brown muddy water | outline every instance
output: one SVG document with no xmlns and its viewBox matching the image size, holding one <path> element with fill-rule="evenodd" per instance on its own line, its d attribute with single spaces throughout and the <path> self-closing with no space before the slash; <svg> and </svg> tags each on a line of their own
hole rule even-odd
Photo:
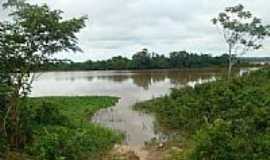
<svg viewBox="0 0 270 160">
<path fill-rule="evenodd" d="M 193 86 L 198 83 L 203 83 L 215 80 L 216 77 L 225 72 L 221 69 L 191 69 L 189 70 L 161 70 L 139 71 L 93 71 L 61 72 L 50 72 L 38 74 L 33 84 L 32 92 L 31 96 L 37 97 L 44 96 L 115 96 L 120 97 L 119 102 L 114 106 L 110 108 L 101 110 L 92 117 L 92 122 L 103 126 L 122 131 L 122 132 L 126 133 L 126 138 L 125 143 L 130 146 L 134 145 L 142 145 L 153 138 L 161 139 L 161 135 L 155 131 L 154 122 L 154 117 L 150 115 L 132 110 L 132 107 L 135 103 L 151 99 L 155 97 L 163 96 L 170 93 L 170 89 L 176 87 L 182 87 L 188 85 Z M 242 70 L 243 73 L 246 70 Z"/>
</svg>

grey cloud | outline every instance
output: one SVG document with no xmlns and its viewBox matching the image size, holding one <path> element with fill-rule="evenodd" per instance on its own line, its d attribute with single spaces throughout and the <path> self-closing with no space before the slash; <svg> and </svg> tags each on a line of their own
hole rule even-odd
<svg viewBox="0 0 270 160">
<path fill-rule="evenodd" d="M 270 23 L 270 12 L 269 8 L 270 0 L 178 0 L 75 0 L 31 0 L 32 3 L 48 3 L 53 9 L 60 9 L 64 11 L 64 17 L 67 18 L 84 15 L 88 15 L 89 19 L 87 26 L 79 35 L 80 45 L 85 52 L 76 54 L 64 53 L 59 54 L 58 57 L 70 58 L 76 60 L 85 60 L 89 58 L 96 59 L 104 59 L 116 55 L 130 56 L 137 51 L 145 47 L 157 52 L 166 54 L 174 50 L 180 50 L 184 49 L 189 51 L 204 52 L 216 54 L 220 54 L 226 52 L 226 47 L 223 40 L 216 27 L 210 23 L 210 19 L 215 16 L 227 6 L 236 5 L 234 4 L 242 3 L 256 15 L 262 18 L 266 23 Z M 263 56 L 270 52 L 270 48 L 266 45 L 263 50 L 250 55 L 259 55 Z M 266 40 L 266 44 L 270 42 Z"/>
</svg>

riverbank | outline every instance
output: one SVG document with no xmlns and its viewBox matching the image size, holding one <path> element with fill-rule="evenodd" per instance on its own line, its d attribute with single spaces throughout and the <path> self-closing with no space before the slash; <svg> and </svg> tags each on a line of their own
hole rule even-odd
<svg viewBox="0 0 270 160">
<path fill-rule="evenodd" d="M 57 160 L 64 159 L 74 160 L 81 159 L 99 159 L 103 154 L 112 149 L 114 145 L 121 142 L 123 138 L 123 135 L 115 131 L 98 126 L 90 122 L 91 118 L 96 111 L 102 108 L 106 108 L 114 105 L 118 100 L 118 98 L 112 97 L 96 97 L 92 96 L 90 97 L 50 97 L 30 98 L 28 101 L 28 107 L 23 111 L 28 113 L 24 120 L 29 121 L 28 125 L 31 125 L 31 131 L 34 136 L 32 140 L 27 143 L 26 149 L 19 155 L 16 153 L 9 153 L 8 159 L 16 159 L 16 154 L 20 160 L 23 156 L 27 159 Z"/>
<path fill-rule="evenodd" d="M 270 142 L 269 137 L 270 123 L 269 119 L 270 109 L 270 69 L 263 69 L 244 76 L 234 78 L 229 82 L 226 80 L 222 79 L 206 84 L 198 85 L 194 88 L 174 89 L 171 94 L 165 97 L 155 99 L 138 104 L 134 107 L 138 110 L 154 113 L 158 121 L 160 130 L 169 136 L 169 145 L 174 146 L 168 148 L 168 154 L 164 155 L 165 159 L 172 160 L 195 160 L 206 159 L 210 160 L 219 159 L 267 159 L 270 152 Z"/>
<path fill-rule="evenodd" d="M 178 67 L 164 68 L 122 68 L 109 68 L 93 69 L 89 68 L 91 69 L 81 67 L 69 68 L 44 68 L 40 70 L 36 71 L 36 73 L 56 72 L 78 72 L 97 71 L 95 72 L 102 71 L 108 71 L 123 72 L 121 71 L 130 72 L 137 72 L 160 71 L 164 71 L 169 70 L 173 71 L 174 70 L 178 71 L 195 70 L 215 69 L 222 69 L 227 70 L 227 65 L 206 65 L 208 66 L 200 67 L 182 67 L 176 68 Z M 243 64 L 238 64 L 234 65 L 234 68 L 258 68 L 267 67 L 270 65 L 268 64 L 257 64 L 241 63 Z"/>
<path fill-rule="evenodd" d="M 160 151 L 156 152 L 156 147 L 150 148 L 144 146 L 145 142 L 152 141 L 152 143 L 159 139 L 163 139 L 163 135 L 159 135 L 159 132 L 155 132 L 154 121 L 153 115 L 145 114 L 132 110 L 132 106 L 139 102 L 152 99 L 154 97 L 160 97 L 170 93 L 170 88 L 181 88 L 186 85 L 192 85 L 213 79 L 213 77 L 220 77 L 225 71 L 225 69 L 210 68 L 208 69 L 171 70 L 139 71 L 134 72 L 126 71 L 117 71 L 113 72 L 109 71 L 91 72 L 58 72 L 44 73 L 34 82 L 31 96 L 51 96 L 64 95 L 68 96 L 77 95 L 109 95 L 119 97 L 121 98 L 118 103 L 114 105 L 114 107 L 98 111 L 92 119 L 92 122 L 97 123 L 105 127 L 119 130 L 126 135 L 126 138 L 122 145 L 113 149 L 121 155 L 134 152 L 142 159 L 146 157 L 146 159 L 153 157 L 159 157 Z M 235 68 L 235 73 L 237 74 L 246 72 L 247 69 L 239 69 Z"/>
</svg>

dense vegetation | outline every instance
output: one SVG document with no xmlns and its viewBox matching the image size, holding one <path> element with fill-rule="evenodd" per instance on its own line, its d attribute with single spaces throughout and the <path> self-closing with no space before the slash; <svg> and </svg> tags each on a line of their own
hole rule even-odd
<svg viewBox="0 0 270 160">
<path fill-rule="evenodd" d="M 132 56 L 132 60 L 121 56 L 114 57 L 108 60 L 94 61 L 89 60 L 85 62 L 73 62 L 68 60 L 62 61 L 55 61 L 45 66 L 43 66 L 43 70 L 108 70 L 131 69 L 158 69 L 179 68 L 198 68 L 218 66 L 226 66 L 228 61 L 228 56 L 226 55 L 218 56 L 214 57 L 209 54 L 203 54 L 189 53 L 185 51 L 174 52 L 170 53 L 169 57 L 162 55 L 154 53 L 150 53 L 146 48 L 142 51 L 138 52 Z"/>
<path fill-rule="evenodd" d="M 45 4 L 40 5 L 28 3 L 26 0 L 5 0 L 0 2 L 6 10 L 9 16 L 6 20 L 1 19 L 0 24 L 0 103 L 0 159 L 4 159 L 17 153 L 24 152 L 29 148 L 35 148 L 33 153 L 38 154 L 39 159 L 59 159 L 74 159 L 81 156 L 79 152 L 77 157 L 71 157 L 76 151 L 80 152 L 86 148 L 87 143 L 93 139 L 84 140 L 84 135 L 89 136 L 96 130 L 82 128 L 81 131 L 66 122 L 60 111 L 54 109 L 54 105 L 45 104 L 38 110 L 32 110 L 28 101 L 28 96 L 31 91 L 33 77 L 31 73 L 39 69 L 40 65 L 43 65 L 50 61 L 55 53 L 63 51 L 80 51 L 76 34 L 85 26 L 86 17 L 70 18 L 72 19 L 62 18 L 62 10 L 53 10 Z M 47 111 L 53 114 L 47 116 L 39 117 L 41 113 Z M 35 140 L 38 134 L 41 133 L 40 137 L 44 137 L 41 141 Z M 50 127 L 46 128 L 47 124 L 46 118 L 52 118 L 52 120 L 48 120 Z M 36 127 L 35 122 L 40 124 L 40 132 Z M 77 138 L 78 139 L 68 139 L 64 137 Z M 80 144 L 80 140 L 82 142 L 80 147 L 74 146 Z M 35 121 L 38 119 L 44 119 L 40 121 Z M 89 152 L 95 150 L 90 148 Z"/>
<path fill-rule="evenodd" d="M 239 78 L 234 78 L 229 81 L 221 79 L 214 82 L 195 86 L 195 88 L 175 89 L 172 91 L 171 95 L 142 103 L 136 105 L 136 108 L 155 113 L 162 127 L 168 129 L 173 130 L 185 137 L 182 143 L 184 151 L 173 155 L 168 159 L 177 160 L 203 160 L 201 159 L 214 160 L 218 159 L 227 160 L 252 160 L 257 159 L 264 160 L 269 159 L 270 149 L 270 121 L 269 117 L 270 113 L 270 69 L 263 69 Z"/>
<path fill-rule="evenodd" d="M 67 19 L 62 17 L 62 11 L 50 9 L 47 4 L 39 5 L 28 3 L 24 0 L 8 0 L 6 1 L 1 1 L 0 4 L 8 8 L 9 18 L 5 21 L 0 21 L 0 159 L 15 160 L 13 159 L 42 160 L 68 160 L 97 159 L 98 156 L 109 149 L 116 143 L 121 141 L 122 135 L 109 130 L 94 125 L 90 123 L 90 118 L 97 109 L 112 106 L 117 100 L 117 98 L 105 97 L 63 97 L 29 98 L 34 78 L 32 73 L 40 69 L 40 66 L 52 60 L 55 53 L 63 51 L 81 51 L 77 44 L 78 40 L 76 35 L 85 25 L 86 17 L 82 17 Z"/>
<path fill-rule="evenodd" d="M 78 45 L 77 33 L 85 26 L 86 16 L 68 19 L 64 18 L 61 10 L 53 10 L 45 4 L 40 5 L 29 3 L 25 0 L 5 0 L 0 2 L 7 10 L 9 16 L 6 21 L 0 21 L 0 159 L 27 159 L 50 160 L 67 160 L 96 159 L 102 152 L 111 148 L 113 144 L 119 142 L 123 136 L 112 131 L 95 126 L 89 122 L 89 117 L 99 108 L 111 106 L 116 100 L 115 98 L 103 97 L 65 97 L 29 98 L 28 96 L 31 92 L 33 77 L 31 73 L 42 70 L 72 70 L 111 69 L 154 69 L 177 68 L 195 68 L 217 66 L 224 66 L 236 56 L 229 51 L 229 55 L 225 55 L 218 57 L 213 57 L 207 54 L 200 55 L 184 52 L 173 52 L 167 57 L 150 52 L 146 49 L 133 55 L 131 60 L 120 56 L 104 61 L 77 63 L 68 63 L 62 62 L 58 63 L 52 58 L 54 54 L 64 51 L 81 51 Z M 269 136 L 269 89 L 270 70 L 262 70 L 251 75 L 229 81 L 220 80 L 216 82 L 182 90 L 174 90 L 170 96 L 139 105 L 144 108 L 157 113 L 160 120 L 166 127 L 187 132 L 191 135 L 192 144 L 183 155 L 182 159 L 268 159 L 270 147 Z M 261 44 L 255 44 L 255 40 L 248 42 L 243 39 L 240 33 L 249 34 L 260 41 L 269 34 L 262 25 L 260 19 L 254 19 L 251 25 L 238 23 L 238 21 L 223 21 L 232 19 L 221 13 L 216 22 L 221 22 L 224 27 L 234 32 L 228 41 L 232 50 L 237 42 L 254 49 L 262 48 Z M 246 19 L 252 16 L 247 12 L 240 12 L 238 16 Z M 237 13 L 238 9 L 231 8 L 231 13 Z"/>
<path fill-rule="evenodd" d="M 91 115 L 101 108 L 112 106 L 117 100 L 117 98 L 105 97 L 46 97 L 42 98 L 33 98 L 29 99 L 28 105 L 23 108 L 20 112 L 24 117 L 19 117 L 25 122 L 21 131 L 26 133 L 25 141 L 27 141 L 25 148 L 17 158 L 21 158 L 23 154 L 25 159 L 52 160 L 63 160 L 61 159 L 69 160 L 92 159 L 96 159 L 104 152 L 112 148 L 115 143 L 121 142 L 122 135 L 107 129 L 96 126 L 90 123 Z M 1 156 L 5 157 L 7 159 L 13 159 L 17 153 L 13 152 L 6 153 L 8 150 L 4 139 L 1 138 L 0 145 Z"/>
</svg>

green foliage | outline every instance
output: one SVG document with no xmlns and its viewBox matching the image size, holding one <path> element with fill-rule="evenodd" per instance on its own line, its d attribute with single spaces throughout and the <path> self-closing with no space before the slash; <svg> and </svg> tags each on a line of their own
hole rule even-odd
<svg viewBox="0 0 270 160">
<path fill-rule="evenodd" d="M 225 55 L 214 57 L 208 54 L 189 53 L 185 51 L 174 52 L 170 53 L 169 57 L 155 53 L 150 53 L 146 48 L 142 51 L 138 52 L 132 56 L 132 60 L 121 56 L 113 57 L 111 59 L 99 61 L 93 61 L 89 60 L 85 62 L 73 62 L 69 60 L 57 61 L 52 62 L 49 64 L 42 66 L 42 70 L 107 70 L 140 69 L 172 69 L 176 68 L 180 69 L 187 68 L 202 68 L 216 66 L 226 66 L 228 59 L 228 55 Z"/>
<path fill-rule="evenodd" d="M 105 97 L 46 97 L 44 98 L 31 98 L 30 102 L 32 110 L 31 116 L 32 118 L 31 123 L 33 131 L 33 138 L 31 142 L 27 143 L 26 152 L 35 159 L 46 160 L 56 160 L 65 159 L 69 160 L 90 159 L 95 159 L 103 152 L 112 148 L 115 143 L 119 143 L 122 139 L 123 136 L 110 130 L 99 127 L 94 125 L 89 122 L 90 117 L 99 109 L 113 105 L 117 100 L 117 98 Z"/>
<path fill-rule="evenodd" d="M 228 52 L 229 70 L 228 75 L 230 79 L 231 70 L 237 56 L 241 56 L 245 54 L 251 50 L 257 50 L 263 47 L 262 43 L 264 39 L 270 36 L 270 25 L 264 25 L 261 19 L 254 17 L 250 11 L 245 10 L 243 5 L 240 4 L 235 6 L 225 8 L 225 11 L 220 13 L 217 17 L 212 19 L 213 24 L 216 25 L 222 29 L 224 38 L 228 46 Z"/>
<path fill-rule="evenodd" d="M 8 146 L 6 145 L 8 145 L 5 137 L 1 135 L 0 138 L 0 158 L 4 158 L 6 153 L 8 149 Z"/>
<path fill-rule="evenodd" d="M 150 67 L 151 60 L 151 56 L 147 49 L 144 49 L 140 52 L 138 52 L 132 56 L 132 67 L 140 69 L 146 69 Z"/>
<path fill-rule="evenodd" d="M 111 131 L 99 128 L 92 127 L 77 128 L 73 129 L 65 127 L 56 126 L 45 128 L 39 132 L 39 134 L 35 136 L 35 141 L 32 145 L 28 146 L 29 153 L 34 156 L 41 160 L 53 160 L 64 159 L 71 160 L 90 159 L 94 159 L 103 151 L 109 150 L 113 145 L 115 143 L 119 142 L 119 137 L 111 132 Z"/>
<path fill-rule="evenodd" d="M 64 50 L 69 50 L 76 51 L 80 50 L 77 45 L 77 38 L 75 34 L 81 30 L 85 25 L 85 17 L 69 19 L 64 21 L 61 15 L 62 11 L 58 10 L 52 10 L 46 5 L 39 6 L 37 5 L 32 5 L 28 3 L 23 3 L 20 5 L 15 7 L 16 9 L 9 15 L 13 17 L 13 21 L 7 22 L 0 22 L 0 59 L 6 73 L 17 73 L 20 79 L 28 78 L 30 77 L 29 72 L 33 72 L 42 64 L 44 64 L 50 60 L 50 56 L 57 52 Z"/>
<path fill-rule="evenodd" d="M 224 12 L 219 13 L 218 17 L 212 20 L 213 24 L 218 25 L 220 25 L 224 31 L 224 37 L 226 41 L 232 48 L 232 49 L 236 47 L 243 47 L 245 52 L 246 50 L 247 49 L 258 49 L 262 47 L 261 40 L 264 40 L 266 36 L 269 36 L 269 26 L 267 26 L 263 25 L 262 20 L 258 18 L 253 16 L 251 12 L 246 10 L 245 9 L 243 5 L 240 4 L 232 7 L 227 7 Z M 240 49 L 240 53 L 244 52 Z M 238 54 L 237 52 L 234 54 Z"/>
<path fill-rule="evenodd" d="M 230 160 L 235 159 L 244 159 L 248 160 L 261 159 L 265 159 L 263 160 L 269 159 L 270 147 L 270 143 L 269 139 L 270 135 L 268 132 L 262 132 L 259 130 L 256 131 L 256 128 L 251 128 L 248 123 L 234 124 L 234 121 L 230 122 L 219 119 L 212 124 L 202 129 L 196 133 L 194 138 L 195 142 L 194 149 L 189 154 L 187 159 L 197 160 L 204 159 L 214 160 L 215 159 L 226 159 Z"/>
<path fill-rule="evenodd" d="M 44 101 L 41 105 L 35 108 L 34 113 L 33 122 L 37 123 L 37 125 L 43 125 L 41 126 L 48 125 L 66 125 L 64 124 L 69 122 L 68 121 L 67 117 L 63 115 L 60 111 L 60 110 L 56 105 L 56 104 L 45 102 Z"/>
<path fill-rule="evenodd" d="M 90 123 L 91 116 L 99 109 L 111 106 L 118 100 L 118 98 L 106 97 L 46 97 L 42 98 L 33 98 L 21 101 L 28 105 L 20 105 L 18 116 L 21 122 L 19 128 L 20 139 L 24 141 L 21 151 L 28 155 L 33 159 L 46 160 L 56 160 L 65 159 L 69 160 L 90 159 L 96 159 L 104 152 L 112 148 L 115 143 L 120 143 L 123 137 L 122 135 L 111 130 L 96 126 Z M 6 156 L 8 149 L 8 144 L 5 136 L 0 136 L 0 158 Z"/>
<path fill-rule="evenodd" d="M 49 97 L 35 98 L 31 98 L 30 103 L 31 105 L 36 106 L 40 106 L 44 104 L 53 104 L 53 106 L 58 108 L 61 112 L 65 116 L 69 117 L 69 119 L 72 119 L 72 123 L 76 123 L 74 124 L 79 125 L 83 122 L 85 122 L 88 124 L 89 120 L 89 116 L 90 117 L 97 111 L 102 108 L 107 108 L 105 107 L 111 106 L 116 102 L 117 102 L 118 98 L 108 97 L 94 97 L 96 96 L 89 97 L 85 96 L 87 97 Z"/>
<path fill-rule="evenodd" d="M 69 129 L 64 127 L 54 127 L 54 128 L 47 129 L 49 128 L 44 128 L 43 134 L 37 135 L 37 137 L 35 137 L 35 142 L 29 146 L 28 152 L 39 159 L 44 160 L 50 160 L 71 159 L 75 159 L 78 157 L 80 157 L 80 153 L 77 153 L 77 157 L 76 154 L 77 146 L 74 145 L 74 140 L 71 139 L 74 137 L 74 132 L 72 133 L 73 132 Z"/>
<path fill-rule="evenodd" d="M 207 84 L 198 85 L 194 88 L 174 89 L 170 96 L 165 97 L 139 104 L 137 104 L 136 108 L 142 109 L 156 114 L 161 126 L 169 129 L 173 129 L 179 132 L 185 132 L 187 141 L 191 147 L 186 148 L 186 152 L 178 159 L 195 160 L 206 159 L 210 160 L 219 159 L 226 159 L 230 160 L 237 159 L 267 159 L 270 152 L 269 144 L 270 144 L 269 134 L 270 128 L 270 120 L 268 115 L 270 114 L 270 69 L 263 69 L 239 78 L 234 78 L 229 82 L 225 80 L 220 80 Z"/>
<path fill-rule="evenodd" d="M 51 10 L 46 4 L 42 5 L 35 5 L 28 3 L 24 0 L 8 0 L 4 2 L 4 7 L 13 9 L 8 10 L 11 21 L 0 21 L 0 94 L 1 98 L 0 119 L 0 133 L 1 137 L 5 137 L 10 150 L 18 150 L 23 148 L 30 138 L 32 129 L 30 124 L 32 116 L 31 109 L 27 107 L 25 100 L 28 95 L 31 91 L 32 78 L 31 73 L 39 70 L 40 66 L 45 64 L 52 59 L 52 55 L 63 50 L 80 51 L 80 49 L 77 45 L 78 40 L 76 35 L 85 25 L 86 17 L 73 18 L 67 20 L 62 17 L 62 11 L 58 10 Z M 30 113 L 27 118 L 26 113 Z"/>
<path fill-rule="evenodd" d="M 189 159 L 197 160 L 202 159 L 208 159 L 210 160 L 215 159 L 230 160 L 234 159 L 238 159 L 237 156 L 241 159 L 240 157 L 241 155 L 234 155 L 236 156 L 235 158 L 232 152 L 232 151 L 235 144 L 231 144 L 231 142 L 233 142 L 232 128 L 232 124 L 228 122 L 224 122 L 223 120 L 217 120 L 212 124 L 214 125 L 210 125 L 204 129 L 203 129 L 197 132 L 195 136 L 195 140 L 196 142 L 194 148 L 191 155 L 190 155 Z M 240 139 L 236 141 L 240 142 L 242 140 Z M 247 158 L 241 157 L 245 160 Z M 241 153 L 241 149 L 240 152 L 238 153 Z"/>
</svg>

